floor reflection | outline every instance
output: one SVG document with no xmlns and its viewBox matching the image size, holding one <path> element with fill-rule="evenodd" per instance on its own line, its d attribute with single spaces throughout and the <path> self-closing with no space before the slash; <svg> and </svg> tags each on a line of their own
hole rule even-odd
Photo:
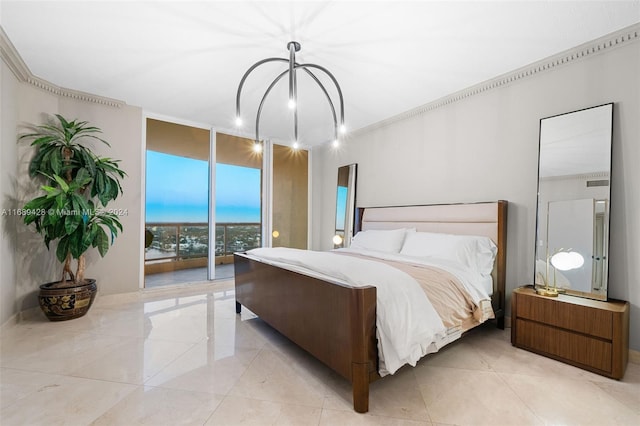
<svg viewBox="0 0 640 426">
<path fill-rule="evenodd" d="M 154 288 L 166 286 L 194 283 L 199 283 L 207 281 L 207 267 L 193 268 L 155 274 L 150 274 L 145 276 L 145 288 Z M 234 274 L 234 268 L 233 264 L 227 264 L 223 265 L 215 265 L 215 280 L 223 280 L 233 278 Z"/>
</svg>

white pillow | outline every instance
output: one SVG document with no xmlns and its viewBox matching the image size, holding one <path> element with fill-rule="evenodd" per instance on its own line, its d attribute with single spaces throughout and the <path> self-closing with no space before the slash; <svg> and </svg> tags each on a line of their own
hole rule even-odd
<svg viewBox="0 0 640 426">
<path fill-rule="evenodd" d="M 422 232 L 408 232 L 399 254 L 418 257 L 429 257 L 449 260 L 457 262 L 484 275 L 490 275 L 493 269 L 495 256 L 497 252 L 497 248 L 490 238 L 479 236 L 458 235 Z"/>
<path fill-rule="evenodd" d="M 368 230 L 358 232 L 352 239 L 350 247 L 364 249 L 373 250 L 390 253 L 399 253 L 404 243 L 406 233 L 407 233 L 405 228 L 390 230 Z"/>
</svg>

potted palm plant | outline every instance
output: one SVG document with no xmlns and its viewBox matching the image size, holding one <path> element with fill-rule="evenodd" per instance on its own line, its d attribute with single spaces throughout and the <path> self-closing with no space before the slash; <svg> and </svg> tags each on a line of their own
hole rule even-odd
<svg viewBox="0 0 640 426">
<path fill-rule="evenodd" d="M 96 279 L 85 278 L 85 252 L 95 247 L 103 258 L 119 232 L 123 229 L 118 214 L 107 209 L 108 204 L 122 194 L 121 180 L 127 174 L 117 165 L 120 161 L 96 155 L 86 143 L 96 141 L 109 145 L 106 141 L 99 137 L 101 130 L 85 121 L 69 120 L 57 114 L 49 124 L 31 126 L 32 132 L 21 135 L 20 139 L 29 139 L 36 152 L 29 165 L 29 176 L 41 183 L 40 194 L 26 203 L 22 210 L 24 224 L 35 225 L 35 231 L 42 235 L 47 250 L 52 250 L 54 242 L 56 256 L 62 265 L 61 280 L 40 285 L 39 304 L 46 316 L 53 322 L 81 317 L 89 310 L 97 291 Z M 73 258 L 78 262 L 74 273 L 72 269 Z"/>
</svg>

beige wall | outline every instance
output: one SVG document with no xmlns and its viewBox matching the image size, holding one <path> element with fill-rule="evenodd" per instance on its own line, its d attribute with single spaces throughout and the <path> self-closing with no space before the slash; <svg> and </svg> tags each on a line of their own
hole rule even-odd
<svg viewBox="0 0 640 426">
<path fill-rule="evenodd" d="M 615 101 L 611 208 L 610 297 L 631 301 L 631 348 L 640 349 L 640 261 L 640 156 L 640 41 L 635 39 L 620 46 L 610 48 L 466 97 L 425 112 L 397 120 L 390 120 L 388 124 L 352 135 L 337 152 L 326 146 L 314 150 L 313 179 L 313 233 L 314 249 L 330 249 L 334 223 L 336 173 L 339 166 L 358 162 L 357 206 L 367 206 L 485 201 L 503 199 L 510 201 L 508 216 L 507 290 L 532 282 L 534 261 L 538 136 L 539 118 Z"/>
<path fill-rule="evenodd" d="M 272 233 L 272 247 L 290 247 L 302 249 L 308 249 L 308 193 L 309 153 L 305 150 L 294 150 L 288 146 L 273 144 L 273 162 L 272 173 L 273 177 L 272 202 L 273 207 L 272 216 L 272 230 L 278 233 L 276 238 Z"/>
<path fill-rule="evenodd" d="M 139 107 L 125 106 L 118 108 L 104 106 L 92 103 L 74 101 L 68 97 L 60 100 L 60 113 L 69 117 L 76 117 L 89 121 L 102 129 L 105 140 L 109 141 L 111 148 L 104 146 L 96 146 L 98 152 L 121 161 L 120 166 L 128 174 L 123 181 L 123 194 L 108 207 L 124 211 L 121 219 L 124 229 L 110 249 L 103 260 L 95 250 L 87 256 L 87 275 L 98 280 L 99 290 L 102 294 L 109 294 L 136 291 L 140 288 L 139 274 L 143 264 L 143 250 L 142 246 L 143 234 L 141 213 L 144 196 L 141 191 L 144 174 L 142 167 L 142 128 L 143 124 L 142 111 Z"/>
<path fill-rule="evenodd" d="M 0 324 L 4 323 L 8 318 L 16 312 L 16 265 L 14 249 L 16 240 L 16 227 L 17 217 L 8 215 L 7 210 L 16 208 L 16 197 L 15 182 L 17 149 L 15 141 L 15 130 L 17 119 L 17 93 L 18 81 L 3 61 L 0 62 Z"/>
<path fill-rule="evenodd" d="M 142 261 L 141 236 L 141 166 L 142 112 L 140 108 L 127 106 L 117 107 L 56 94 L 16 80 L 5 89 L 4 81 L 11 72 L 3 69 L 2 105 L 10 104 L 15 114 L 2 114 L 2 161 L 13 165 L 13 169 L 2 167 L 3 195 L 11 190 L 12 203 L 18 207 L 22 206 L 38 189 L 28 177 L 27 169 L 33 151 L 28 143 L 16 144 L 18 134 L 24 131 L 23 123 L 43 123 L 47 114 L 58 113 L 70 119 L 76 118 L 87 121 L 103 130 L 103 138 L 111 143 L 111 148 L 99 143 L 93 144 L 97 153 L 121 160 L 121 167 L 128 175 L 123 182 L 124 195 L 108 207 L 125 211 L 121 218 L 125 230 L 116 240 L 103 260 L 96 252 L 90 252 L 87 257 L 87 276 L 98 279 L 99 294 L 107 294 L 137 291 L 139 287 L 139 275 Z M 11 235 L 2 242 L 2 257 L 8 264 L 14 255 L 12 267 L 2 268 L 2 281 L 0 285 L 3 311 L 0 320 L 4 322 L 19 311 L 37 306 L 36 296 L 39 284 L 60 279 L 61 269 L 54 253 L 46 250 L 39 235 L 23 225 L 19 218 L 9 218 L 16 233 L 15 238 Z"/>
</svg>

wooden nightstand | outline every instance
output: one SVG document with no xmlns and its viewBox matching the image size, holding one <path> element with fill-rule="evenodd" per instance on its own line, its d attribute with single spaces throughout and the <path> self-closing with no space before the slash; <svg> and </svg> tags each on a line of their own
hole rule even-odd
<svg viewBox="0 0 640 426">
<path fill-rule="evenodd" d="M 513 345 L 596 373 L 616 379 L 622 378 L 628 361 L 629 323 L 629 303 L 622 301 L 599 301 L 560 294 L 553 298 L 537 295 L 532 287 L 522 287 L 513 291 L 511 303 L 512 311 L 512 331 L 511 340 Z"/>
</svg>

